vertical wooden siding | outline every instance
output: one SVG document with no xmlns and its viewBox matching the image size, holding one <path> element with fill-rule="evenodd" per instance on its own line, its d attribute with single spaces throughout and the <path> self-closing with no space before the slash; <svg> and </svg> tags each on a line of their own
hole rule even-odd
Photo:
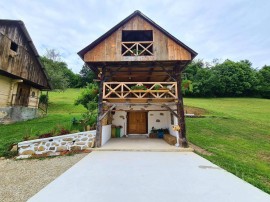
<svg viewBox="0 0 270 202">
<path fill-rule="evenodd" d="M 129 21 L 108 37 L 102 42 L 95 47 L 84 55 L 84 62 L 107 61 L 132 61 L 137 60 L 135 61 L 161 60 L 159 61 L 166 60 L 191 60 L 191 54 L 186 50 L 165 35 L 146 21 L 142 17 L 136 16 Z M 121 56 L 121 50 L 122 30 L 153 30 L 154 50 L 154 56 L 141 56 L 137 57 L 127 56 Z"/>
<path fill-rule="evenodd" d="M 48 86 L 47 80 L 42 69 L 38 62 L 36 57 L 37 57 L 31 49 L 28 43 L 21 30 L 18 26 L 12 25 L 0 25 L 0 69 L 7 72 L 33 82 L 42 86 Z M 10 50 L 11 41 L 12 41 L 18 44 L 18 48 L 17 53 Z M 11 57 L 12 54 L 15 54 L 15 56 Z"/>
</svg>

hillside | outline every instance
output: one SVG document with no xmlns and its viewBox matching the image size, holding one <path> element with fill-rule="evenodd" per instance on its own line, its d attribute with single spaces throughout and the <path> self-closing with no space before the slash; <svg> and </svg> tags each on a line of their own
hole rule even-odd
<svg viewBox="0 0 270 202">
<path fill-rule="evenodd" d="M 216 98 L 212 99 L 194 98 L 184 98 L 185 106 L 202 108 L 207 118 L 187 118 L 187 126 L 188 138 L 190 142 L 208 151 L 211 155 L 199 154 L 236 175 L 267 192 L 270 193 L 270 126 L 269 122 L 270 118 L 270 100 L 265 99 L 245 98 Z M 49 106 L 48 115 L 42 118 L 13 124 L 0 126 L 0 156 L 7 156 L 12 155 L 8 150 L 11 144 L 22 141 L 24 137 L 29 136 L 34 137 L 40 134 L 49 132 L 57 128 L 70 128 L 72 117 L 80 118 L 85 109 L 81 106 L 74 106 L 74 101 L 79 95 L 81 90 L 77 89 L 69 89 L 64 92 L 49 92 Z"/>
</svg>

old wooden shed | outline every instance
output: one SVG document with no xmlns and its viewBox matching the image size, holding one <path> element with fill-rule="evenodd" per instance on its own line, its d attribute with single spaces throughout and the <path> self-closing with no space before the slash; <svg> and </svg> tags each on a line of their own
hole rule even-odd
<svg viewBox="0 0 270 202">
<path fill-rule="evenodd" d="M 0 20 L 0 122 L 11 122 L 29 119 L 37 117 L 38 113 L 39 96 L 41 90 L 47 90 L 51 89 L 45 70 L 40 61 L 38 53 L 30 36 L 23 22 L 16 20 Z"/>
</svg>

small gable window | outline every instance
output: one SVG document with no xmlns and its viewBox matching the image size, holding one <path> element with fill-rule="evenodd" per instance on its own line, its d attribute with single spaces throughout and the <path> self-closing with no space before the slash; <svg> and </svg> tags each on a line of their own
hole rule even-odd
<svg viewBox="0 0 270 202">
<path fill-rule="evenodd" d="M 15 52 L 17 52 L 18 48 L 18 44 L 12 41 L 10 47 L 11 50 Z"/>
<path fill-rule="evenodd" d="M 153 31 L 151 30 L 125 30 L 123 31 L 122 32 L 122 43 L 121 50 L 122 56 L 152 56 L 153 54 Z"/>
</svg>

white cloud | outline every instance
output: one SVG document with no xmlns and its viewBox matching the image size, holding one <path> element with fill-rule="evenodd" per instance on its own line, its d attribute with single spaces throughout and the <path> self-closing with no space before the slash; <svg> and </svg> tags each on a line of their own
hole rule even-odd
<svg viewBox="0 0 270 202">
<path fill-rule="evenodd" d="M 221 1 L 207 0 L 203 1 L 197 0 L 182 1 L 168 0 L 150 0 L 146 1 L 142 0 L 131 1 L 115 0 L 108 0 L 104 1 L 92 0 L 69 1 L 65 0 L 41 0 L 37 1 L 33 0 L 2 0 L 0 3 L 0 18 L 7 19 L 20 19 L 24 22 L 40 54 L 44 54 L 46 49 L 53 48 L 60 51 L 63 57 L 73 71 L 78 72 L 81 68 L 83 61 L 77 56 L 77 52 L 89 44 L 135 10 L 140 10 L 158 24 L 199 53 L 198 58 L 203 58 L 210 61 L 214 58 L 228 58 L 233 60 L 248 59 L 254 64 L 254 67 L 260 67 L 266 64 L 270 64 L 269 54 L 270 52 L 270 39 L 268 35 L 270 28 L 269 24 L 270 16 L 268 9 L 270 5 L 270 1 L 266 0 L 259 1 L 231 0 L 225 0 Z"/>
</svg>

